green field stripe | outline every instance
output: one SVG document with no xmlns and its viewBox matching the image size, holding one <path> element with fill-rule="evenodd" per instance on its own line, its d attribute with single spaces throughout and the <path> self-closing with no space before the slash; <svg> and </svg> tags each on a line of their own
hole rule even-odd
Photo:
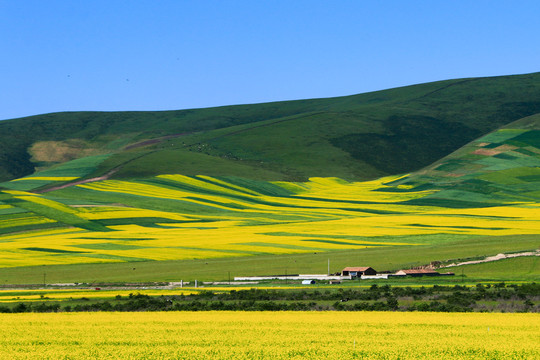
<svg viewBox="0 0 540 360">
<path fill-rule="evenodd" d="M 315 214 L 315 215 L 308 213 L 287 213 L 283 211 L 276 211 L 271 214 L 254 212 L 246 213 L 239 213 L 227 215 L 231 220 L 242 221 L 246 225 L 269 225 L 282 224 L 303 222 L 324 221 L 343 218 L 338 216 L 320 216 L 320 214 Z"/>
<path fill-rule="evenodd" d="M 536 174 L 534 175 L 530 175 L 516 177 L 519 179 L 528 182 L 532 182 L 536 183 L 540 182 L 540 174 Z M 536 187 L 537 185 L 540 189 L 540 185 L 539 184 L 535 184 Z"/>
<path fill-rule="evenodd" d="M 391 245 L 380 243 L 382 244 L 361 243 L 357 243 L 341 241 L 334 240 L 316 239 L 303 239 L 300 241 L 309 242 L 326 243 L 330 244 L 343 245 L 350 245 L 358 247 L 359 246 L 380 247 L 386 247 Z"/>
<path fill-rule="evenodd" d="M 83 205 L 87 206 L 94 205 L 103 205 L 103 203 L 99 202 L 94 202 L 89 200 L 69 199 L 64 198 L 52 195 L 49 192 L 48 194 L 44 194 L 43 197 L 71 207 L 74 205 Z"/>
<path fill-rule="evenodd" d="M 266 252 L 248 251 L 244 250 L 226 249 L 201 248 L 197 247 L 176 246 L 172 247 L 173 248 L 190 250 L 194 250 L 206 252 L 217 252 L 231 254 L 252 255 L 269 255 L 273 253 Z"/>
<path fill-rule="evenodd" d="M 397 211 L 383 210 L 374 209 L 358 208 L 335 208 L 338 210 L 348 211 L 358 213 L 363 213 L 381 215 L 391 215 L 408 214 L 406 213 Z M 399 203 L 394 203 L 397 204 L 401 204 Z"/>
<path fill-rule="evenodd" d="M 111 230 L 99 224 L 94 223 L 78 216 L 74 213 L 72 209 L 62 204 L 46 198 L 43 198 L 48 202 L 56 207 L 48 206 L 44 204 L 26 200 L 12 195 L 11 194 L 1 193 L 3 202 L 12 206 L 24 209 L 45 217 L 65 224 L 74 226 L 88 230 L 97 231 L 111 231 Z M 9 195 L 7 199 L 5 195 Z"/>
<path fill-rule="evenodd" d="M 463 160 L 459 159 L 451 159 L 435 168 L 435 170 L 440 171 L 449 172 L 454 171 L 458 169 L 467 164 L 467 162 Z"/>
<path fill-rule="evenodd" d="M 480 208 L 500 206 L 506 205 L 499 202 L 488 203 L 486 202 L 477 202 L 464 200 L 452 199 L 433 197 L 423 197 L 425 198 L 414 199 L 401 202 L 398 204 L 408 205 L 423 206 L 427 206 L 458 209 L 461 208 L 465 209 L 468 208 Z"/>
<path fill-rule="evenodd" d="M 208 189 L 204 187 L 185 183 L 183 182 L 170 179 L 158 178 L 154 178 L 146 180 L 139 180 L 135 182 L 153 185 L 173 190 L 178 190 L 178 189 L 196 194 L 201 194 L 221 197 L 232 198 L 244 201 L 250 201 L 251 197 L 256 197 L 257 195 L 237 189 L 233 187 L 227 187 L 222 184 L 212 182 L 202 178 L 190 177 L 192 179 L 210 184 L 223 188 L 223 191 Z M 237 194 L 232 194 L 227 191 L 228 190 L 234 191 Z"/>
<path fill-rule="evenodd" d="M 9 227 L 4 228 L 0 228 L 0 235 L 6 235 L 14 233 L 23 232 L 27 232 L 37 230 L 47 229 L 60 228 L 65 228 L 66 226 L 65 224 L 57 222 L 42 223 L 29 225 Z"/>
<path fill-rule="evenodd" d="M 390 204 L 395 205 L 401 205 L 405 202 L 383 202 L 369 201 L 347 200 L 335 199 L 314 197 L 299 195 L 291 198 L 296 197 L 300 199 L 340 204 L 347 204 L 370 205 L 386 205 Z M 361 208 L 339 207 L 334 208 L 340 210 L 349 211 L 370 213 L 375 214 L 403 214 L 403 212 L 395 211 L 382 210 Z M 382 191 L 385 192 L 404 192 L 402 191 Z M 377 189 L 372 191 L 378 191 Z M 419 191 L 415 189 L 414 191 Z"/>
<path fill-rule="evenodd" d="M 3 187 L 8 189 L 22 191 L 28 191 L 36 189 L 53 183 L 57 184 L 61 184 L 66 182 L 49 181 L 45 180 L 27 180 L 23 181 L 14 181 L 2 183 Z"/>
<path fill-rule="evenodd" d="M 86 240 L 96 240 L 100 241 L 104 240 L 111 241 L 142 241 L 157 240 L 154 238 L 125 238 L 105 237 L 97 237 L 84 236 L 80 237 L 77 237 L 77 239 Z"/>
<path fill-rule="evenodd" d="M 169 188 L 173 190 L 178 189 L 191 192 L 195 195 L 200 194 L 209 195 L 223 198 L 227 198 L 237 200 L 248 203 L 281 207 L 285 206 L 290 207 L 299 207 L 297 206 L 284 204 L 277 202 L 273 202 L 261 199 L 249 194 L 245 196 L 242 195 L 216 191 L 188 185 L 170 180 L 154 179 L 150 179 L 152 180 L 138 181 L 139 182 L 154 185 L 158 185 L 164 188 Z M 247 209 L 238 205 L 231 205 L 231 203 L 223 203 L 194 196 L 190 196 L 185 199 L 192 199 L 217 205 L 239 209 Z M 174 182 L 178 186 L 171 186 L 169 182 Z"/>
<path fill-rule="evenodd" d="M 74 254 L 85 253 L 87 252 L 79 251 L 74 251 L 59 249 L 50 248 L 32 247 L 27 247 L 25 248 L 21 248 L 21 250 L 33 251 L 40 252 L 50 253 L 59 254 Z"/>
<path fill-rule="evenodd" d="M 451 226 L 439 225 L 419 224 L 405 224 L 408 226 L 418 227 L 433 228 L 444 228 L 455 229 L 472 229 L 493 230 L 507 230 L 507 228 L 495 227 L 486 227 L 466 226 Z"/>
<path fill-rule="evenodd" d="M 223 196 L 224 194 L 221 192 L 214 190 L 207 189 L 175 180 L 162 178 L 150 178 L 152 179 L 138 180 L 133 181 L 139 183 L 157 186 L 161 188 L 169 189 L 174 190 L 180 190 L 195 193 L 199 193 L 201 194 Z"/>
<path fill-rule="evenodd" d="M 201 202 L 207 204 L 216 205 L 220 207 L 223 207 L 228 208 L 232 210 L 243 210 L 250 209 L 247 207 L 236 203 L 228 202 L 223 202 L 207 199 L 194 196 L 189 196 L 185 198 L 191 200 L 198 202 Z"/>
<path fill-rule="evenodd" d="M 231 185 L 227 185 L 217 181 L 212 181 L 212 179 L 197 176 L 192 178 L 194 178 L 194 179 L 216 186 L 229 190 L 242 193 L 248 196 L 257 196 L 261 195 L 261 194 L 254 191 L 246 188 L 244 189 L 241 187 L 237 185 L 231 183 Z M 216 177 L 216 179 L 225 182 L 227 181 Z"/>
<path fill-rule="evenodd" d="M 306 233 L 276 232 L 266 232 L 261 235 L 275 236 L 300 237 L 304 238 L 309 237 L 327 239 L 334 239 L 352 241 L 374 242 L 384 244 L 387 242 L 408 244 L 412 245 L 420 243 L 427 243 L 432 242 L 436 243 L 443 242 L 460 240 L 466 238 L 481 237 L 479 236 L 456 234 L 430 234 L 408 235 L 390 236 L 392 235 L 380 236 L 374 236 L 370 237 L 358 235 L 336 235 L 328 234 Z"/>
<path fill-rule="evenodd" d="M 491 215 L 478 215 L 474 214 L 458 213 L 453 213 L 449 214 L 439 214 L 439 216 L 444 217 L 472 218 L 477 219 L 490 219 L 494 220 L 507 219 L 520 219 L 520 217 L 516 216 Z"/>
<path fill-rule="evenodd" d="M 35 217 L 40 215 L 37 215 L 24 209 L 16 208 L 10 208 L 14 210 L 19 210 L 19 211 L 8 213 L 10 214 L 2 214 L 2 221 L 11 220 L 16 220 Z"/>
<path fill-rule="evenodd" d="M 96 253 L 82 253 L 78 254 L 73 254 L 73 256 L 83 257 L 88 258 L 102 259 L 109 260 L 115 260 L 125 262 L 145 262 L 154 261 L 154 260 L 146 258 L 131 257 L 108 254 Z"/>
<path fill-rule="evenodd" d="M 515 156 L 513 156 L 507 153 L 499 153 L 501 154 L 493 155 L 494 158 L 506 160 L 515 160 L 518 158 Z"/>
<path fill-rule="evenodd" d="M 295 195 L 297 196 L 292 196 L 288 198 L 296 198 L 306 200 L 311 200 L 313 201 L 324 202 L 342 204 L 358 204 L 362 205 L 363 204 L 367 205 L 374 204 L 387 204 L 386 202 L 366 201 L 352 200 L 334 199 L 328 198 L 324 198 L 309 196 L 299 195 Z"/>
<path fill-rule="evenodd" d="M 316 206 L 316 203 L 312 206 L 290 204 L 279 202 L 280 197 L 275 197 L 276 201 L 263 200 L 255 197 L 251 198 L 246 198 L 239 196 L 231 195 L 227 194 L 226 197 L 244 201 L 249 203 L 263 205 L 278 208 L 300 209 L 311 210 L 321 209 L 322 210 L 326 210 L 330 212 L 333 210 L 340 210 L 354 212 L 361 212 L 375 214 L 401 214 L 403 212 L 372 209 L 365 209 L 346 207 L 340 207 L 332 208 L 322 205 Z M 302 198 L 302 199 L 319 201 L 324 202 L 334 202 L 344 204 L 353 204 L 357 203 L 361 204 L 365 204 L 368 202 L 344 201 L 334 201 L 321 198 Z M 389 204 L 380 202 L 379 204 Z M 200 199 L 207 201 L 211 200 Z M 368 203 L 373 205 L 373 202 Z M 222 205 L 217 202 L 214 203 Z"/>
<path fill-rule="evenodd" d="M 250 190 L 267 196 L 288 197 L 295 194 L 294 193 L 284 188 L 270 182 L 260 181 L 242 178 L 231 176 L 216 176 L 217 179 L 228 182 L 234 185 L 238 186 L 243 187 Z"/>
<path fill-rule="evenodd" d="M 95 250 L 136 250 L 140 249 L 153 248 L 146 246 L 141 246 L 118 243 L 103 242 L 101 243 L 80 244 L 74 245 L 69 245 L 72 247 Z"/>
<path fill-rule="evenodd" d="M 91 220 L 97 222 L 105 226 L 127 225 L 132 224 L 140 225 L 145 226 L 149 224 L 166 223 L 172 223 L 176 224 L 181 223 L 197 223 L 202 222 L 196 220 L 190 221 L 176 220 L 168 218 L 154 217 L 136 217 L 132 218 L 115 218 L 107 219 Z"/>
<path fill-rule="evenodd" d="M 501 129 L 484 136 L 474 142 L 482 143 L 480 142 L 498 143 L 509 140 L 528 131 L 525 129 Z"/>
<path fill-rule="evenodd" d="M 524 148 L 519 148 L 512 151 L 517 152 L 518 152 L 524 155 L 531 156 L 536 156 L 537 158 L 538 154 L 536 153 L 531 151 Z"/>
<path fill-rule="evenodd" d="M 527 144 L 528 145 L 533 146 L 537 148 L 540 148 L 540 130 L 530 130 L 510 139 L 514 141 Z"/>
<path fill-rule="evenodd" d="M 101 155 L 89 156 L 82 158 L 69 161 L 50 169 L 32 174 L 31 177 L 83 177 L 90 174 L 95 171 L 100 164 L 109 157 L 112 155 L 110 154 Z"/>
<path fill-rule="evenodd" d="M 168 212 L 175 212 L 181 214 L 199 215 L 202 214 L 222 214 L 227 210 L 201 204 L 197 204 L 192 202 L 174 199 L 166 199 L 158 197 L 152 197 L 109 191 L 102 191 L 84 188 L 67 188 L 55 192 L 55 195 L 78 199 L 88 199 L 105 204 L 121 203 L 127 206 L 151 210 L 156 210 Z"/>
<path fill-rule="evenodd" d="M 267 247 L 280 248 L 289 249 L 302 250 L 306 250 L 313 251 L 311 250 L 323 251 L 327 251 L 332 250 L 327 248 L 311 247 L 297 245 L 287 244 L 268 243 L 266 242 L 247 242 L 245 243 L 238 243 L 235 245 L 241 245 L 256 246 Z"/>
</svg>

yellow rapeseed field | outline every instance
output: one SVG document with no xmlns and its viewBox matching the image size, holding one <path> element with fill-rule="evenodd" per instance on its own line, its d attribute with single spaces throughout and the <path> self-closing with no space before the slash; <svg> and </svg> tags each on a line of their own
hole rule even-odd
<svg viewBox="0 0 540 360">
<path fill-rule="evenodd" d="M 540 359 L 540 318 L 539 314 L 463 313 L 415 313 L 369 312 L 344 313 L 330 312 L 167 312 L 163 313 L 69 313 L 51 314 L 29 313 L 0 315 L 0 358 L 5 359 L 265 359 L 506 359 Z"/>
<path fill-rule="evenodd" d="M 272 184 L 294 192 L 289 196 L 271 195 L 221 179 L 205 176 L 162 175 L 155 178 L 156 182 L 109 180 L 77 185 L 78 190 L 114 197 L 119 194 L 155 201 L 175 201 L 174 206 L 164 202 L 158 209 L 147 208 L 143 205 L 130 206 L 112 201 L 108 204 L 63 204 L 53 197 L 14 190 L 3 191 L 17 200 L 41 206 L 32 210 L 43 214 L 23 213 L 0 221 L 0 230 L 7 234 L 0 236 L 0 267 L 141 260 L 175 260 L 246 256 L 262 254 L 287 254 L 350 249 L 361 249 L 377 246 L 426 245 L 430 244 L 388 237 L 442 234 L 501 236 L 507 235 L 540 234 L 540 205 L 533 203 L 462 209 L 415 205 L 404 202 L 428 195 L 434 191 L 391 191 L 396 188 L 385 184 L 395 182 L 398 177 L 388 177 L 366 182 L 349 182 L 335 178 L 313 178 L 303 183 L 276 182 Z M 77 227 L 77 218 L 90 224 L 102 222 L 111 232 L 90 231 Z M 60 228 L 52 230 L 37 229 L 54 225 Z M 52 216 L 48 209 L 55 211 L 54 220 L 46 216 Z M 73 226 L 62 226 L 64 219 Z M 0 210 L 11 211 L 10 204 Z M 21 231 L 28 226 L 32 231 Z"/>
<path fill-rule="evenodd" d="M 25 289 L 17 290 L 15 296 L 12 290 L 0 290 L 0 304 L 8 303 L 33 302 L 42 301 L 77 299 L 83 298 L 105 299 L 110 300 L 118 296 L 141 295 L 156 296 L 179 295 L 184 295 L 197 294 L 200 289 L 192 288 L 168 290 L 160 289 L 139 289 L 135 290 L 113 289 L 105 288 L 101 290 L 75 289 L 55 289 L 51 290 L 35 289 Z M 219 291 L 219 288 L 205 288 L 205 290 L 214 290 Z M 237 290 L 246 289 L 238 287 Z M 226 290 L 236 289 L 231 287 Z"/>
</svg>

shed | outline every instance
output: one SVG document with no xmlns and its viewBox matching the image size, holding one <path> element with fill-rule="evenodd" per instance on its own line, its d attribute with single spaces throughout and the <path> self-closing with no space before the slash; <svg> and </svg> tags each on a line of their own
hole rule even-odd
<svg viewBox="0 0 540 360">
<path fill-rule="evenodd" d="M 373 268 L 369 267 L 347 267 L 342 270 L 342 276 L 360 277 L 362 275 L 376 275 L 377 273 Z"/>
<path fill-rule="evenodd" d="M 411 276 L 415 277 L 424 276 L 438 276 L 441 274 L 433 270 L 425 269 L 408 269 L 406 270 L 399 270 L 399 271 L 395 273 L 395 275 L 402 276 Z"/>
<path fill-rule="evenodd" d="M 315 280 L 304 280 L 303 279 L 302 284 L 314 284 L 316 283 Z"/>
</svg>

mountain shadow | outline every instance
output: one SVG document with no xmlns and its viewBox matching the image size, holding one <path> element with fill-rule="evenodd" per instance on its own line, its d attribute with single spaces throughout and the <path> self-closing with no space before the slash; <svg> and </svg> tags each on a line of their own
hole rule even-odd
<svg viewBox="0 0 540 360">
<path fill-rule="evenodd" d="M 387 134 L 368 133 L 360 134 L 351 134 L 331 139 L 331 144 L 351 154 L 354 158 L 359 159 L 389 174 L 403 173 L 413 171 L 429 165 L 453 151 L 478 137 L 481 133 L 480 131 L 455 122 L 445 122 L 436 118 L 424 116 L 391 116 L 382 123 Z"/>
</svg>

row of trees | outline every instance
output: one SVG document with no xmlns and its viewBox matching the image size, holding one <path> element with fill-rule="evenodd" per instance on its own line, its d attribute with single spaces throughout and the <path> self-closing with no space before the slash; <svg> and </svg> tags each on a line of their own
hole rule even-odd
<svg viewBox="0 0 540 360">
<path fill-rule="evenodd" d="M 75 300 L 67 305 L 48 300 L 38 303 L 19 303 L 12 307 L 0 306 L 0 312 L 119 311 L 195 311 L 218 310 L 241 311 L 305 311 L 309 310 L 366 311 L 438 311 L 453 312 L 476 311 L 540 311 L 540 284 L 535 283 L 514 285 L 507 285 L 501 283 L 494 286 L 478 284 L 474 287 L 456 286 L 409 287 L 373 286 L 366 289 L 330 289 L 322 291 L 318 290 L 268 290 L 254 289 L 224 292 L 202 291 L 193 295 L 152 296 L 141 294 L 131 294 L 127 297 L 118 295 L 113 301 L 92 301 L 86 298 Z M 487 308 L 485 303 L 494 302 L 500 306 Z"/>
</svg>

